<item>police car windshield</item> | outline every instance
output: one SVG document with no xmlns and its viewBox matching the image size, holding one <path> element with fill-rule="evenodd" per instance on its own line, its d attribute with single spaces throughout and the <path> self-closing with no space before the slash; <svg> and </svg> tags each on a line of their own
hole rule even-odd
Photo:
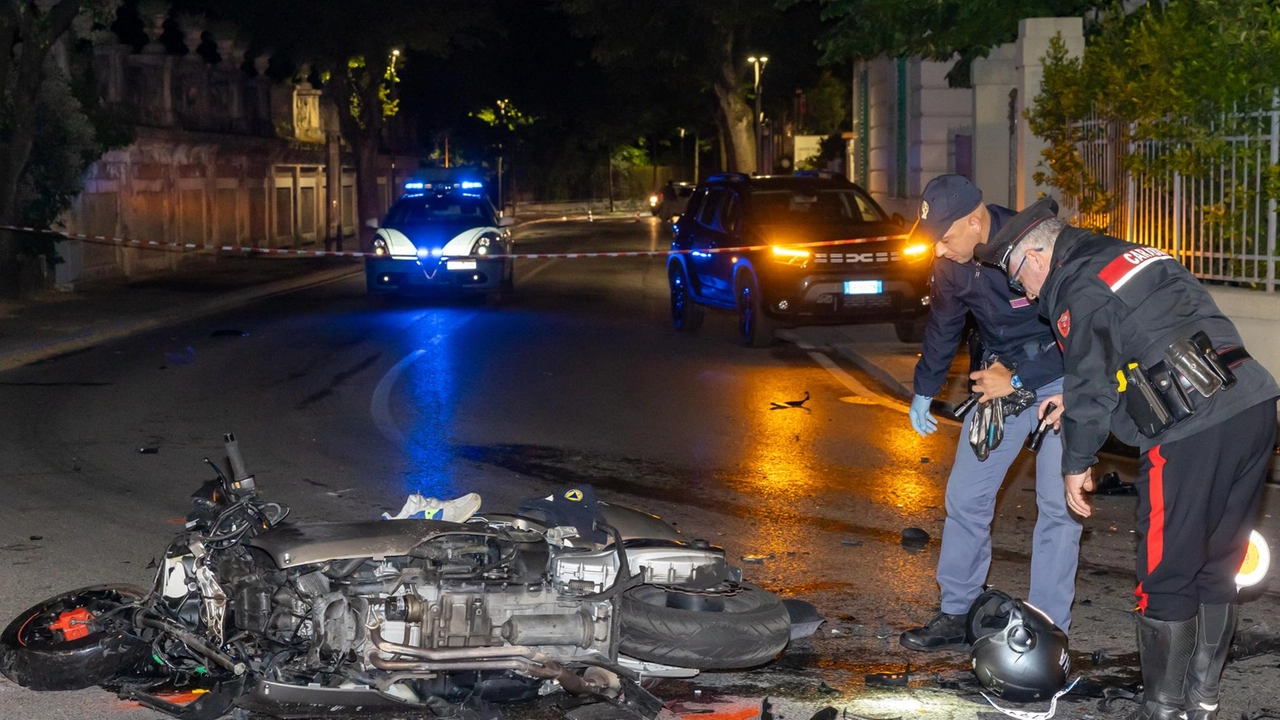
<svg viewBox="0 0 1280 720">
<path fill-rule="evenodd" d="M 401 226 L 431 224 L 455 224 L 494 225 L 494 219 L 488 202 L 484 198 L 464 197 L 453 195 L 402 198 L 390 209 L 387 215 L 385 226 Z"/>
<path fill-rule="evenodd" d="M 884 222 L 886 217 L 870 199 L 851 189 L 826 189 L 813 192 L 794 189 L 761 189 L 752 191 L 748 215 L 750 219 L 758 223 L 777 224 L 836 224 Z"/>
</svg>

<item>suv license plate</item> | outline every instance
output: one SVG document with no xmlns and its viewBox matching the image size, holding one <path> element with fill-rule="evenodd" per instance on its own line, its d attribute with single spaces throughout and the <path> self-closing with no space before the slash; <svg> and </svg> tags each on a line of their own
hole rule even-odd
<svg viewBox="0 0 1280 720">
<path fill-rule="evenodd" d="M 879 294 L 883 294 L 883 281 L 879 280 L 862 280 L 860 281 L 844 281 L 844 294 L 849 295 L 858 295 Z"/>
<path fill-rule="evenodd" d="M 474 270 L 477 268 L 477 264 L 475 260 L 464 260 L 454 261 L 450 260 L 446 264 L 447 269 L 452 271 L 465 270 Z"/>
</svg>

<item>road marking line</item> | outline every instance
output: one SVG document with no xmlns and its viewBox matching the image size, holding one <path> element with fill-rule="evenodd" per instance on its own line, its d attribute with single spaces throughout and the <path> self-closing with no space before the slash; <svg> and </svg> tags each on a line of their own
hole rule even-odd
<svg viewBox="0 0 1280 720">
<path fill-rule="evenodd" d="M 528 281 L 543 271 L 560 262 L 558 259 L 552 259 L 528 272 L 522 272 L 518 279 L 520 281 Z"/>
<path fill-rule="evenodd" d="M 838 365 L 826 355 L 816 351 L 808 351 L 809 356 L 818 364 L 824 368 L 851 391 L 885 408 L 905 413 L 909 413 L 909 406 L 900 402 L 893 400 L 874 391 L 864 385 Z"/>
</svg>

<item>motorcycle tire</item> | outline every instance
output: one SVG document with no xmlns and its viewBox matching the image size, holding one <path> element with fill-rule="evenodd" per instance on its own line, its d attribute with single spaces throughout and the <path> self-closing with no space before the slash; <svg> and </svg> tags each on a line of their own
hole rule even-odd
<svg viewBox="0 0 1280 720">
<path fill-rule="evenodd" d="M 620 653 L 639 660 L 702 670 L 727 670 L 753 667 L 768 663 L 785 648 L 790 637 L 790 614 L 778 596 L 744 582 L 737 593 L 719 596 L 723 606 L 717 610 L 694 610 L 678 607 L 689 594 L 655 585 L 641 585 L 624 592 L 620 598 Z"/>
<path fill-rule="evenodd" d="M 49 628 L 65 613 L 84 608 L 96 617 L 128 603 L 143 600 L 148 593 L 135 587 L 119 585 L 98 585 L 79 589 L 50 598 L 21 613 L 0 635 L 0 672 L 19 685 L 37 691 L 79 690 L 101 684 L 140 666 L 152 654 L 149 644 L 127 632 L 128 618 L 123 612 L 105 629 L 94 629 L 82 637 L 67 640 L 62 632 Z"/>
</svg>

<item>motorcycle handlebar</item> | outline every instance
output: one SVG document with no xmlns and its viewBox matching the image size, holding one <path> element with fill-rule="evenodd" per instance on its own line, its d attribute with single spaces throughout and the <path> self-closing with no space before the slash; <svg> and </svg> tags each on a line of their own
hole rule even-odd
<svg viewBox="0 0 1280 720">
<path fill-rule="evenodd" d="M 227 432 L 224 436 L 224 445 L 231 465 L 233 476 L 233 480 L 237 481 L 242 480 L 248 477 L 238 443 L 233 433 Z"/>
</svg>

